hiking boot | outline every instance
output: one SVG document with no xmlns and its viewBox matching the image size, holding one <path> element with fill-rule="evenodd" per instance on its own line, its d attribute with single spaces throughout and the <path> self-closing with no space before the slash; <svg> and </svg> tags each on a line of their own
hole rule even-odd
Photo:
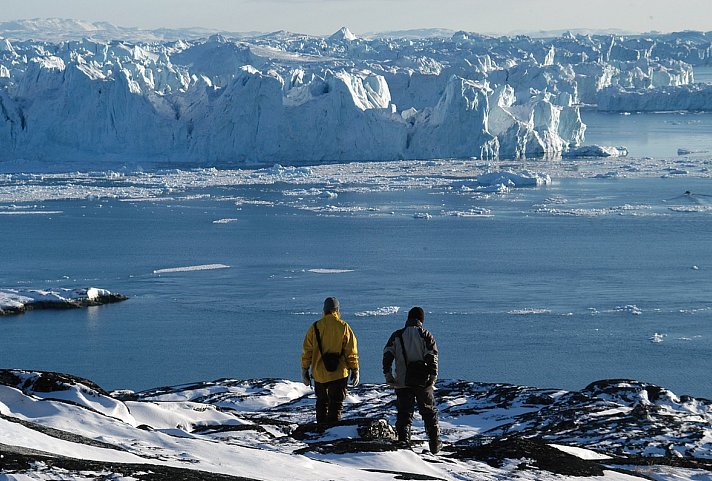
<svg viewBox="0 0 712 481">
<path fill-rule="evenodd" d="M 394 447 L 395 445 L 396 449 L 411 449 L 411 447 L 410 443 L 411 442 L 398 440 L 394 442 Z"/>
<path fill-rule="evenodd" d="M 442 449 L 443 445 L 443 444 L 440 440 L 436 438 L 429 441 L 429 447 L 431 454 L 437 454 Z"/>
<path fill-rule="evenodd" d="M 397 430 L 397 439 L 398 443 L 403 443 L 409 446 L 410 445 L 411 437 L 411 431 L 409 427 L 406 428 Z"/>
</svg>

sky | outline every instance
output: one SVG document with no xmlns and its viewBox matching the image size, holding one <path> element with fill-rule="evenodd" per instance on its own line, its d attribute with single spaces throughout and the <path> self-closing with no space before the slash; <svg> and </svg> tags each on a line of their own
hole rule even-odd
<svg viewBox="0 0 712 481">
<path fill-rule="evenodd" d="M 427 28 L 442 28 L 484 33 L 505 33 L 585 28 L 590 29 L 619 29 L 633 32 L 695 30 L 712 31 L 712 0 L 423 0 L 112 0 L 0 0 L 0 22 L 22 19 L 55 17 L 94 21 L 106 21 L 122 27 L 157 28 L 201 27 L 232 32 L 288 30 L 294 32 L 321 35 L 332 33 L 346 25 L 356 34 L 372 32 Z"/>
</svg>

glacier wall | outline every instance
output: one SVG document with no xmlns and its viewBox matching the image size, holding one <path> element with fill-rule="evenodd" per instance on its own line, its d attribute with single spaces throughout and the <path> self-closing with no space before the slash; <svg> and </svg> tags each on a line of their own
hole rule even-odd
<svg viewBox="0 0 712 481">
<path fill-rule="evenodd" d="M 344 29 L 326 38 L 279 32 L 267 35 L 230 39 L 217 35 L 205 39 L 162 42 L 97 41 L 86 39 L 51 42 L 0 38 L 0 161 L 19 159 L 38 160 L 150 160 L 207 163 L 232 162 L 255 163 L 448 158 L 453 157 L 516 158 L 558 155 L 582 145 L 586 131 L 578 109 L 583 104 L 597 104 L 602 109 L 647 109 L 655 100 L 636 101 L 625 93 L 643 91 L 651 98 L 662 92 L 675 106 L 681 102 L 693 108 L 708 103 L 709 96 L 693 86 L 692 66 L 683 60 L 708 61 L 709 49 L 690 47 L 699 37 L 687 42 L 572 35 L 537 41 L 527 37 L 497 38 L 459 32 L 446 39 L 361 39 Z"/>
</svg>

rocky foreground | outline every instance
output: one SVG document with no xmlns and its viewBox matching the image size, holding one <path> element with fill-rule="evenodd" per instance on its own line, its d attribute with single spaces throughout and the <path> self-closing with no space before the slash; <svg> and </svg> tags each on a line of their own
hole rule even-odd
<svg viewBox="0 0 712 481">
<path fill-rule="evenodd" d="M 385 385 L 366 384 L 351 390 L 342 423 L 322 427 L 313 423 L 313 394 L 310 388 L 288 380 L 223 380 L 162 388 L 136 393 L 128 391 L 107 392 L 91 381 L 63 374 L 0 369 L 0 479 L 128 480 L 329 479 L 369 480 L 406 479 L 581 479 L 634 480 L 712 479 L 712 401 L 677 395 L 655 385 L 625 380 L 598 381 L 577 392 L 461 381 L 439 381 L 436 392 L 445 447 L 437 457 L 428 453 L 422 426 L 417 417 L 412 449 L 399 448 L 393 443 L 394 395 Z"/>
</svg>

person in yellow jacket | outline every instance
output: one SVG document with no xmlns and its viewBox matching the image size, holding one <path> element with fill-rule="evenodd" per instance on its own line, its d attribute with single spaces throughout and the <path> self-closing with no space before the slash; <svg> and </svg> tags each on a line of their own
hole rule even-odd
<svg viewBox="0 0 712 481">
<path fill-rule="evenodd" d="M 356 336 L 349 325 L 339 317 L 339 301 L 334 297 L 328 297 L 324 302 L 323 317 L 311 325 L 304 338 L 301 360 L 302 382 L 309 387 L 313 376 L 316 399 L 316 423 L 330 423 L 338 421 L 341 417 L 344 401 L 347 394 L 347 384 L 350 371 L 352 387 L 358 386 L 359 380 L 359 362 Z"/>
</svg>

